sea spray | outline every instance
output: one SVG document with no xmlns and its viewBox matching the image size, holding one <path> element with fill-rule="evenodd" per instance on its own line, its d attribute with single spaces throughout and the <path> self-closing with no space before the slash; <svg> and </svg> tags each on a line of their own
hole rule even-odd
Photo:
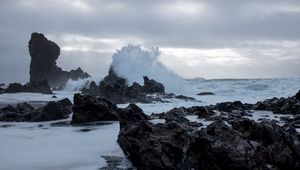
<svg viewBox="0 0 300 170">
<path fill-rule="evenodd" d="M 65 87 L 64 88 L 65 91 L 78 91 L 82 89 L 83 88 L 89 88 L 90 83 L 95 80 L 96 84 L 99 84 L 100 79 L 95 78 L 91 77 L 92 78 L 83 79 L 75 80 L 77 81 L 69 79 Z"/>
<path fill-rule="evenodd" d="M 168 92 L 178 93 L 182 93 L 183 88 L 184 84 L 184 79 L 167 68 L 158 60 L 159 58 L 160 52 L 158 48 L 144 48 L 138 45 L 127 45 L 121 49 L 116 52 L 113 56 L 113 60 L 111 65 L 115 72 L 120 76 L 127 79 L 129 86 L 134 82 L 139 82 L 137 83 L 143 84 L 143 76 L 148 76 L 148 77 L 164 84 L 165 87 Z"/>
</svg>

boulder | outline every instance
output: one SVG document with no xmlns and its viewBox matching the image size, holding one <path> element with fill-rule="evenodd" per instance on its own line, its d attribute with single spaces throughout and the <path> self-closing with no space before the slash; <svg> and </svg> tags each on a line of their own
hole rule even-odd
<svg viewBox="0 0 300 170">
<path fill-rule="evenodd" d="M 78 79 L 84 79 L 90 76 L 79 68 L 70 72 L 64 71 L 59 67 L 57 66 L 56 61 L 60 54 L 60 47 L 55 43 L 47 39 L 43 34 L 37 33 L 32 33 L 31 38 L 28 45 L 29 49 L 29 53 L 31 57 L 30 70 L 30 83 L 32 83 L 47 79 L 51 87 L 62 87 L 66 84 L 69 79 L 77 80 Z"/>
<path fill-rule="evenodd" d="M 134 122 L 142 121 L 140 120 L 146 121 L 150 119 L 143 111 L 143 110 L 136 105 L 134 104 L 129 104 L 129 106 L 123 109 L 120 109 L 120 112 L 118 114 L 120 125 L 120 127 L 122 127 L 130 125 L 136 123 Z"/>
<path fill-rule="evenodd" d="M 117 114 L 118 110 L 117 106 L 108 100 L 104 98 L 97 97 L 93 97 L 89 95 L 75 94 L 74 96 L 74 100 L 73 115 L 71 123 L 73 124 L 78 123 L 85 123 L 99 121 L 105 121 L 118 120 Z"/>
<path fill-rule="evenodd" d="M 0 110 L 0 121 L 14 121 L 21 122 L 25 121 L 30 122 L 34 122 L 49 121 L 63 119 L 68 118 L 68 117 L 72 112 L 72 104 L 70 100 L 66 98 L 56 102 L 53 101 L 49 102 L 44 106 L 36 109 L 29 104 L 27 103 L 21 103 L 16 105 L 18 106 L 14 107 L 9 105 L 1 109 Z"/>
<path fill-rule="evenodd" d="M 122 126 L 117 141 L 124 152 L 127 156 L 138 169 L 155 169 L 159 170 L 166 169 L 177 169 L 176 166 L 178 164 L 183 160 L 185 156 L 185 151 L 182 149 L 187 147 L 190 139 L 189 132 L 193 131 L 183 126 L 179 123 L 174 121 L 169 122 L 165 124 L 158 124 L 154 126 L 150 123 L 144 120 L 140 120 L 132 124 Z"/>
<path fill-rule="evenodd" d="M 69 116 L 72 112 L 72 105 L 71 101 L 67 98 L 61 100 L 56 102 L 52 101 L 48 102 L 44 107 L 38 109 L 32 113 L 31 114 L 33 115 L 31 121 L 37 122 L 46 121 L 56 120 L 65 119 L 69 117 Z"/>
</svg>

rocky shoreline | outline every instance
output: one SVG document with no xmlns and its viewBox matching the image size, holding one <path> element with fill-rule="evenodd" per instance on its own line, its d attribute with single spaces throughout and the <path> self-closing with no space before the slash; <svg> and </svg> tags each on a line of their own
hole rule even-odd
<svg viewBox="0 0 300 170">
<path fill-rule="evenodd" d="M 166 112 L 160 113 L 154 113 L 149 116 L 145 114 L 141 108 L 134 104 L 130 104 L 125 108 L 119 108 L 107 99 L 84 94 L 75 94 L 73 105 L 67 98 L 57 102 L 49 102 L 46 106 L 36 109 L 26 103 L 20 104 L 15 107 L 9 106 L 5 107 L 0 110 L 0 121 L 44 121 L 65 119 L 73 112 L 72 120 L 67 124 L 74 125 L 105 121 L 119 121 L 120 129 L 117 141 L 120 146 L 127 157 L 137 169 L 287 169 L 300 169 L 300 135 L 296 130 L 300 125 L 299 107 L 300 101 L 300 91 L 295 95 L 291 97 L 276 99 L 278 98 L 269 99 L 252 104 L 243 103 L 239 101 L 218 103 L 214 105 L 204 106 L 199 106 L 174 108 Z M 273 111 L 273 114 L 293 115 L 290 117 L 281 117 L 283 124 L 279 125 L 277 121 L 273 120 L 264 120 L 258 121 L 250 120 L 256 110 L 260 110 Z M 194 116 L 205 121 L 212 122 L 208 125 L 205 125 L 200 122 L 188 120 L 188 116 Z M 163 122 L 154 123 L 157 119 L 164 120 Z"/>
</svg>

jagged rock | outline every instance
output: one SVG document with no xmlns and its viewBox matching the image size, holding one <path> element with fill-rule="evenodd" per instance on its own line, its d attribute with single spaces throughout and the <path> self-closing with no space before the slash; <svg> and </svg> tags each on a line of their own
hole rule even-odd
<svg viewBox="0 0 300 170">
<path fill-rule="evenodd" d="M 125 79 L 118 76 L 116 74 L 113 70 L 114 69 L 110 69 L 109 72 L 109 73 L 100 83 L 100 88 L 99 86 L 100 92 L 99 96 L 107 98 L 114 103 L 125 103 L 126 101 L 126 96 L 124 96 L 126 89 L 128 86 Z"/>
<path fill-rule="evenodd" d="M 276 114 L 276 113 L 285 114 L 291 114 L 295 115 L 300 114 L 300 101 L 298 98 L 300 94 L 299 95 L 299 91 L 295 96 L 284 98 L 283 97 L 278 99 L 279 98 L 274 98 L 263 100 L 265 101 L 260 101 L 255 104 L 254 103 L 253 109 L 256 110 L 264 110 L 271 111 Z"/>
<path fill-rule="evenodd" d="M 192 106 L 194 107 L 190 107 L 185 109 L 188 114 L 191 114 L 199 116 L 197 117 L 200 118 L 205 118 L 213 116 L 216 113 L 214 112 L 207 107 L 205 106 Z"/>
<path fill-rule="evenodd" d="M 72 105 L 71 101 L 67 98 L 61 100 L 56 102 L 52 101 L 48 102 L 44 107 L 37 109 L 34 113 L 33 111 L 33 115 L 37 115 L 32 118 L 32 121 L 36 122 L 45 121 L 57 120 L 61 119 L 65 119 L 69 117 L 69 116 L 72 112 Z"/>
<path fill-rule="evenodd" d="M 9 105 L 1 109 L 0 110 L 0 121 L 11 121 L 24 122 L 22 121 L 34 122 L 47 121 L 63 119 L 67 118 L 72 112 L 72 104 L 70 100 L 66 98 L 56 102 L 52 101 L 47 103 L 46 106 L 36 109 L 27 103 L 21 103 L 16 105 L 18 106 L 14 107 Z"/>
<path fill-rule="evenodd" d="M 150 119 L 143 111 L 143 110 L 136 105 L 134 104 L 129 104 L 129 106 L 123 109 L 120 109 L 120 112 L 118 114 L 120 125 L 121 127 L 125 126 L 130 125 L 138 121 L 142 121 L 141 120 L 145 121 Z"/>
<path fill-rule="evenodd" d="M 144 120 L 141 120 L 134 123 L 125 125 L 126 126 L 120 126 L 121 128 L 117 141 L 124 152 L 127 156 L 138 169 L 175 169 L 175 165 L 181 162 L 185 156 L 185 152 L 181 149 L 186 147 L 189 143 L 190 137 L 188 133 L 192 131 L 192 128 L 187 128 L 177 122 L 173 121 L 169 122 L 165 124 L 158 124 L 154 126 L 150 123 Z"/>
<path fill-rule="evenodd" d="M 118 120 L 117 115 L 118 109 L 116 105 L 112 103 L 108 100 L 104 98 L 94 97 L 87 95 L 75 94 L 74 96 L 74 100 L 73 115 L 71 123 L 86 123 L 90 122 L 101 121 Z"/>
<path fill-rule="evenodd" d="M 35 108 L 26 102 L 22 103 L 17 104 L 16 108 L 15 108 L 18 112 L 25 113 L 33 111 Z"/>
<path fill-rule="evenodd" d="M 82 70 L 79 66 L 76 70 L 71 70 L 69 74 L 70 75 L 70 79 L 74 80 L 75 81 L 81 79 L 87 78 L 91 76 L 90 75 Z"/>
<path fill-rule="evenodd" d="M 295 96 L 297 100 L 300 100 L 300 89 L 297 94 Z"/>
<path fill-rule="evenodd" d="M 299 139 L 296 138 L 296 133 L 295 129 L 287 131 L 283 128 L 270 121 L 265 121 L 258 124 L 251 120 L 247 119 L 241 119 L 236 121 L 232 123 L 232 128 L 239 131 L 242 135 L 242 136 L 250 141 L 255 141 L 261 145 L 257 148 L 256 152 L 256 156 L 260 157 L 264 161 L 271 165 L 272 165 L 280 169 L 286 169 L 287 166 L 290 169 L 300 169 L 300 149 L 299 151 L 300 146 Z"/>
<path fill-rule="evenodd" d="M 144 76 L 144 84 L 143 86 L 136 82 L 135 82 L 129 87 L 125 79 L 117 75 L 114 71 L 112 67 L 109 70 L 109 74 L 101 81 L 99 87 L 94 83 L 90 83 L 90 88 L 86 88 L 82 89 L 82 93 L 94 96 L 104 97 L 108 99 L 112 102 L 116 104 L 127 103 L 134 103 L 138 102 L 142 103 L 161 102 L 167 101 L 163 99 L 175 98 L 183 100 L 190 100 L 197 101 L 193 98 L 181 95 L 177 96 L 172 94 L 165 93 L 164 86 L 160 83 L 152 79 L 150 80 L 148 77 Z"/>
<path fill-rule="evenodd" d="M 207 95 L 216 95 L 214 93 L 210 92 L 201 92 L 196 95 L 198 95 L 202 96 Z"/>
<path fill-rule="evenodd" d="M 120 77 L 114 72 L 113 68 L 110 68 L 109 71 L 108 75 L 101 81 L 99 86 L 98 87 L 95 83 L 91 83 L 89 89 L 84 89 L 81 91 L 85 94 L 88 94 L 94 96 L 104 97 L 108 99 L 112 102 L 116 104 L 125 103 L 133 103 L 137 102 L 146 103 L 150 103 L 154 101 L 159 101 L 162 99 L 151 96 L 148 96 L 148 94 L 159 93 L 164 88 L 161 83 L 159 83 L 153 80 L 149 80 L 146 76 L 145 81 L 146 85 L 142 86 L 139 84 L 135 82 L 130 86 L 129 86 L 124 78 Z"/>
<path fill-rule="evenodd" d="M 163 84 L 160 83 L 152 79 L 151 80 L 146 76 L 143 77 L 144 81 L 144 85 L 142 89 L 143 89 L 144 93 L 150 94 L 157 93 L 165 93 L 165 89 L 163 85 Z"/>
<path fill-rule="evenodd" d="M 218 103 L 214 106 L 214 110 L 224 111 L 226 112 L 230 112 L 234 110 L 238 110 L 241 111 L 245 110 L 249 110 L 253 107 L 252 106 L 251 104 L 243 104 L 243 103 L 239 101 L 235 101 L 233 102 L 226 102 Z"/>
<path fill-rule="evenodd" d="M 79 68 L 70 72 L 64 71 L 56 65 L 56 61 L 60 54 L 60 47 L 55 43 L 45 38 L 43 34 L 37 33 L 32 33 L 31 38 L 28 45 L 31 58 L 30 69 L 30 83 L 37 82 L 42 80 L 47 79 L 51 87 L 63 87 L 70 78 L 75 80 L 80 79 L 84 79 L 90 76 L 86 73 L 85 73 Z"/>
<path fill-rule="evenodd" d="M 235 170 L 244 169 L 285 169 L 287 168 L 295 170 L 300 168 L 299 149 L 300 145 L 299 140 L 296 135 L 298 133 L 292 128 L 286 130 L 272 122 L 268 122 L 256 123 L 248 119 L 243 118 L 234 120 L 231 127 L 220 121 L 214 122 L 206 128 L 200 130 L 184 123 L 173 121 L 168 122 L 164 124 L 153 124 L 141 118 L 120 126 L 121 129 L 118 136 L 118 142 L 128 159 L 139 169 L 168 169 L 172 170 L 183 169 L 231 169 Z"/>
<path fill-rule="evenodd" d="M 38 93 L 49 94 L 53 94 L 53 93 L 49 85 L 48 84 L 47 80 L 41 80 L 43 81 L 34 82 L 23 85 L 19 83 L 13 83 L 9 84 L 8 88 L 4 90 L 4 93 L 12 93 L 25 92 Z"/>
</svg>

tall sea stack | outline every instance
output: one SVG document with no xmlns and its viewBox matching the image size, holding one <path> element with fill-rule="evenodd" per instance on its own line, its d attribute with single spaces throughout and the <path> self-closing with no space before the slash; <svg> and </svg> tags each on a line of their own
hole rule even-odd
<svg viewBox="0 0 300 170">
<path fill-rule="evenodd" d="M 30 83 L 35 82 L 47 79 L 50 86 L 53 87 L 63 87 L 69 79 L 75 80 L 82 79 L 90 77 L 89 73 L 84 72 L 79 68 L 75 70 L 71 70 L 70 72 L 64 71 L 59 67 L 57 66 L 56 61 L 60 54 L 60 47 L 55 43 L 47 39 L 43 34 L 39 33 L 32 33 L 31 38 L 28 45 L 31 58 L 30 69 Z"/>
</svg>

